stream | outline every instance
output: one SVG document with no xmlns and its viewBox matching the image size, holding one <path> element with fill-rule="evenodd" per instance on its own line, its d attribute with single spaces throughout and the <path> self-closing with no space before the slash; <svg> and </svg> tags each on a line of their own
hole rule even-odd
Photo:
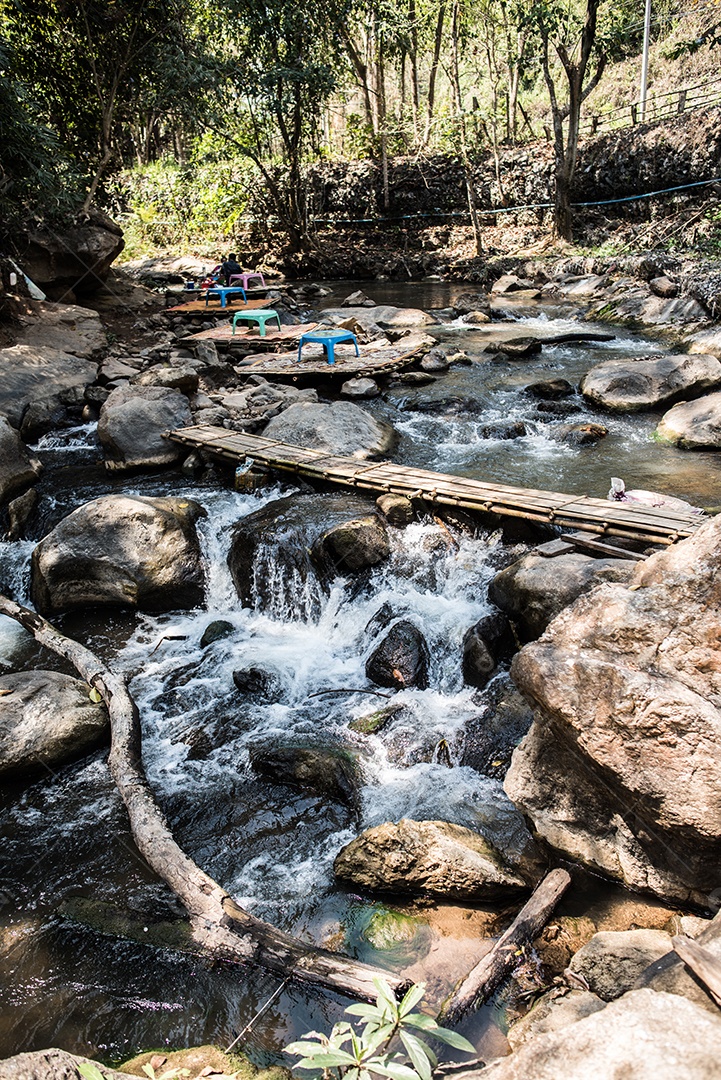
<svg viewBox="0 0 721 1080">
<path fill-rule="evenodd" d="M 127 674 L 142 715 L 145 763 L 150 782 L 180 844 L 249 911 L 306 941 L 326 945 L 428 984 L 428 1001 L 437 1002 L 470 966 L 480 938 L 494 932 L 502 909 L 399 903 L 354 894 L 333 884 L 332 863 L 340 848 L 366 827 L 406 816 L 479 827 L 504 851 L 523 843 L 524 823 L 502 791 L 502 776 L 522 728 L 498 729 L 495 743 L 478 748 L 475 733 L 510 686 L 502 671 L 483 692 L 462 685 L 461 646 L 465 631 L 488 610 L 489 578 L 528 549 L 523 543 L 504 542 L 499 532 L 453 533 L 454 543 L 432 518 L 390 531 L 392 554 L 360 587 L 339 578 L 327 594 L 298 584 L 268 548 L 255 568 L 274 598 L 265 610 L 241 607 L 226 562 L 233 524 L 251 512 L 296 490 L 284 481 L 244 495 L 210 480 L 194 483 L 175 473 L 108 477 L 102 467 L 93 424 L 43 437 L 35 449 L 46 466 L 30 540 L 0 543 L 0 588 L 27 602 L 30 554 L 38 540 L 74 507 L 107 492 L 196 498 L 208 513 L 199 523 L 206 570 L 206 607 L 165 614 L 86 612 L 58 618 L 58 624 Z M 175 899 L 137 857 L 102 751 L 22 789 L 7 787 L 0 797 L 0 1057 L 51 1045 L 117 1063 L 141 1049 L 231 1042 L 279 985 L 277 977 L 142 943 L 181 912 Z M 456 366 L 428 387 L 394 387 L 363 406 L 392 423 L 401 435 L 395 461 L 482 479 L 604 497 L 615 474 L 632 487 L 652 488 L 710 508 L 721 505 L 721 460 L 714 454 L 691 454 L 657 445 L 651 438 L 658 415 L 602 415 L 575 396 L 569 416 L 545 415 L 523 388 L 533 381 L 562 377 L 576 384 L 589 367 L 609 357 L 669 352 L 668 344 L 614 327 L 612 342 L 547 347 L 531 359 Z M 348 722 L 384 705 L 364 675 L 372 640 L 368 625 L 384 603 L 416 624 L 428 640 L 432 662 L 428 688 L 393 695 L 406 706 L 382 732 L 371 736 L 349 732 Z M 352 806 L 263 779 L 248 766 L 252 748 L 296 741 L 347 749 L 359 760 L 362 779 Z M 290 984 L 254 1026 L 244 1048 L 257 1063 L 278 1062 L 281 1046 L 308 1029 L 329 1030 L 347 1001 Z M 444 283 L 369 283 L 365 289 L 379 302 L 440 309 L 462 290 Z M 1 669 L 69 668 L 37 647 L 15 623 L 0 618 Z M 503 1007 L 497 1001 L 466 1022 L 462 1030 L 485 1053 L 503 1053 Z M 562 331 L 578 327 L 575 308 L 544 305 L 530 311 L 508 302 L 508 316 L 518 321 L 519 337 L 542 324 Z M 271 672 L 283 689 L 274 703 L 240 696 L 233 683 L 233 670 L 254 665 Z M 573 447 L 554 440 L 552 427 L 561 421 L 604 423 L 610 433 L 596 445 Z M 476 355 L 473 328 L 449 320 L 430 330 L 446 349 Z M 484 403 L 479 413 L 441 416 L 415 410 L 417 403 L 448 397 L 472 397 Z M 407 934 L 382 949 L 372 928 L 389 909 L 406 915 Z M 480 428 L 500 419 L 523 420 L 527 435 L 513 440 L 482 438 Z M 138 941 L 99 932 L 119 913 L 131 923 Z M 204 629 L 218 618 L 232 623 L 232 634 L 201 647 Z M 332 283 L 335 304 L 358 283 Z M 452 768 L 437 752 L 445 739 Z"/>
</svg>

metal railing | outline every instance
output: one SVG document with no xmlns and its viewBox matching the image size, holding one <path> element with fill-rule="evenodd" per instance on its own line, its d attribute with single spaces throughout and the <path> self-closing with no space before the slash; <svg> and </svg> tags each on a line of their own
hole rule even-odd
<svg viewBox="0 0 721 1080">
<path fill-rule="evenodd" d="M 687 112 L 721 103 L 721 75 L 709 80 L 646 98 L 646 112 L 644 124 L 669 118 Z M 640 122 L 640 102 L 636 100 L 600 113 L 587 115 L 581 120 L 581 134 L 589 136 L 635 125 Z"/>
</svg>

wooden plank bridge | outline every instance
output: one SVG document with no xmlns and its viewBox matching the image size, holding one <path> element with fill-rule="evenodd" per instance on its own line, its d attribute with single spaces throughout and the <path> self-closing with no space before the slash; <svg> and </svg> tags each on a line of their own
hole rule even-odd
<svg viewBox="0 0 721 1080">
<path fill-rule="evenodd" d="M 692 534 L 704 520 L 702 515 L 584 496 L 515 487 L 405 466 L 386 461 L 377 462 L 333 455 L 321 450 L 296 446 L 249 434 L 232 432 L 220 427 L 200 425 L 165 433 L 171 440 L 231 462 L 241 463 L 250 460 L 255 464 L 272 470 L 297 474 L 320 481 L 372 492 L 398 494 L 435 504 L 526 520 L 581 532 L 662 545 L 671 544 Z"/>
</svg>

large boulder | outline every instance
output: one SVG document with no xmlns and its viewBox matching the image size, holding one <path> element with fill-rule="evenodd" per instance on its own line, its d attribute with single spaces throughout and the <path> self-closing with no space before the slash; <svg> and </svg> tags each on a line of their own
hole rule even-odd
<svg viewBox="0 0 721 1080">
<path fill-rule="evenodd" d="M 480 834 L 462 826 L 440 821 L 417 821 L 402 819 L 397 824 L 390 822 L 368 829 L 341 850 L 333 863 L 336 878 L 361 888 L 390 893 L 424 893 L 451 899 L 490 901 L 513 895 L 529 887 L 530 881 L 508 865 L 499 851 Z"/>
<path fill-rule="evenodd" d="M 671 443 L 683 449 L 711 450 L 721 448 L 721 392 L 713 393 L 694 401 L 682 402 L 676 405 L 663 416 L 656 430 L 656 437 L 662 441 Z"/>
<path fill-rule="evenodd" d="M 4 416 L 0 415 L 0 506 L 4 505 L 18 493 L 36 482 L 43 466 L 36 458 L 32 457 L 16 431 Z"/>
<path fill-rule="evenodd" d="M 671 951 L 671 935 L 662 930 L 652 929 L 634 929 L 623 931 L 604 931 L 597 933 L 575 953 L 569 966 L 570 971 L 584 981 L 592 993 L 606 1001 L 614 1000 L 632 988 L 647 967 Z"/>
<path fill-rule="evenodd" d="M 535 1002 L 530 1010 L 521 1019 L 514 1023 L 508 1032 L 508 1041 L 514 1051 L 530 1039 L 548 1032 L 558 1031 L 604 1008 L 606 1003 L 594 993 L 587 991 L 555 987 Z"/>
<path fill-rule="evenodd" d="M 31 313 L 22 317 L 16 343 L 38 349 L 58 350 L 81 358 L 92 359 L 108 348 L 108 335 L 97 312 L 74 304 L 60 304 L 40 302 L 34 305 Z"/>
<path fill-rule="evenodd" d="M 509 616 L 522 640 L 529 641 L 540 636 L 555 617 L 578 597 L 602 582 L 626 582 L 633 572 L 635 564 L 629 560 L 611 559 L 596 559 L 576 552 L 551 558 L 530 554 L 523 557 L 496 575 L 489 584 L 489 600 Z"/>
<path fill-rule="evenodd" d="M 583 379 L 580 386 L 583 396 L 594 403 L 618 412 L 630 412 L 656 409 L 680 400 L 697 397 L 721 385 L 721 364 L 716 357 L 709 354 L 695 353 L 691 354 L 666 355 L 634 359 L 617 359 L 606 361 L 591 369 Z"/>
<path fill-rule="evenodd" d="M 106 452 L 106 467 L 116 470 L 171 465 L 188 452 L 182 446 L 163 437 L 166 431 L 191 425 L 193 421 L 187 397 L 176 389 L 161 387 L 140 387 L 119 387 L 113 391 L 102 406 L 98 422 L 98 436 Z"/>
<path fill-rule="evenodd" d="M 0 1061 L 0 1077 L 4 1080 L 85 1080 L 86 1073 L 80 1071 L 80 1067 L 99 1071 L 106 1080 L 127 1080 L 127 1075 L 93 1061 L 87 1058 L 74 1055 L 61 1049 L 53 1048 L 22 1053 Z"/>
<path fill-rule="evenodd" d="M 432 315 L 420 309 L 402 308 L 390 305 L 376 305 L 370 309 L 364 306 L 349 306 L 338 308 L 324 309 L 322 318 L 327 321 L 347 320 L 352 317 L 364 328 L 375 326 L 392 329 L 418 327 L 436 324 L 439 320 Z"/>
<path fill-rule="evenodd" d="M 721 1051 L 721 1016 L 712 1015 L 690 1002 L 675 995 L 645 990 L 635 990 L 578 1021 L 530 1039 L 515 1053 L 492 1063 L 477 1075 L 485 1080 L 632 1080 L 712 1080 L 718 1075 L 718 1062 Z"/>
<path fill-rule="evenodd" d="M 391 628 L 366 660 L 366 674 L 369 679 L 378 685 L 399 689 L 407 687 L 427 688 L 430 662 L 430 654 L 424 637 L 414 624 L 407 620 L 399 620 Z"/>
<path fill-rule="evenodd" d="M 25 273 L 51 298 L 61 300 L 69 293 L 85 294 L 97 291 L 106 279 L 111 265 L 124 248 L 123 230 L 105 214 L 92 209 L 82 220 L 62 231 L 42 227 L 32 228 L 15 239 L 19 260 Z"/>
<path fill-rule="evenodd" d="M 390 452 L 396 442 L 396 435 L 391 425 L 377 419 L 354 403 L 344 401 L 325 404 L 308 402 L 292 404 L 280 415 L 270 420 L 262 434 L 267 438 L 343 456 L 350 456 L 362 459 L 381 456 Z"/>
<path fill-rule="evenodd" d="M 608 583 L 583 596 L 558 616 L 540 640 L 527 646 L 513 659 L 512 676 L 523 693 L 536 707 L 534 723 L 515 753 L 505 783 L 507 793 L 551 846 L 637 890 L 653 892 L 663 899 L 705 907 L 721 884 L 721 716 L 717 672 L 721 670 L 719 570 L 721 559 L 721 516 L 702 524 L 694 536 L 638 564 L 627 586 Z"/>
<path fill-rule="evenodd" d="M 55 768 L 81 756 L 109 739 L 109 722 L 104 705 L 93 702 L 89 697 L 90 687 L 78 679 L 53 671 L 34 671 L 0 675 L 0 777 L 24 777 Z"/>
<path fill-rule="evenodd" d="M 234 528 L 228 558 L 228 563 L 235 586 L 244 606 L 257 607 L 279 617 L 312 616 L 318 613 L 323 595 L 334 572 L 333 564 L 324 556 L 321 539 L 335 528 L 366 517 L 374 505 L 356 495 L 335 494 L 331 495 L 293 495 L 275 501 L 241 519 Z"/>
<path fill-rule="evenodd" d="M 94 382 L 97 376 L 97 365 L 86 359 L 47 346 L 35 347 L 24 343 L 0 350 L 0 410 L 14 427 L 19 428 L 25 412 L 30 404 L 46 401 L 64 404 L 74 404 L 82 401 L 86 386 Z"/>
<path fill-rule="evenodd" d="M 343 522 L 332 527 L 319 538 L 314 545 L 314 552 L 321 560 L 326 561 L 339 573 L 352 572 L 371 567 L 378 564 L 388 557 L 390 548 L 387 531 L 384 524 L 378 516 L 375 514 Z"/>
<path fill-rule="evenodd" d="M 64 518 L 35 548 L 32 558 L 32 598 L 38 610 L 51 613 L 94 605 L 123 605 L 146 611 L 159 611 L 192 607 L 202 602 L 204 591 L 204 575 L 195 522 L 204 511 L 199 504 L 181 499 L 107 495 L 85 504 Z"/>
</svg>

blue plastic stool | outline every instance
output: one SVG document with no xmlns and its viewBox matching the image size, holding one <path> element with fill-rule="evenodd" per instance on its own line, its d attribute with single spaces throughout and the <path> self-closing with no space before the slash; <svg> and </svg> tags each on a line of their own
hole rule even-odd
<svg viewBox="0 0 721 1080">
<path fill-rule="evenodd" d="M 238 322 L 247 322 L 256 321 L 258 324 L 259 336 L 266 337 L 266 322 L 273 319 L 277 321 L 279 332 L 281 328 L 280 320 L 277 311 L 270 309 L 256 309 L 249 311 L 243 311 L 239 312 L 233 316 L 232 325 L 232 334 L 235 334 L 235 329 Z"/>
<path fill-rule="evenodd" d="M 211 296 L 218 296 L 221 303 L 221 308 L 225 308 L 227 303 L 227 297 L 231 295 L 231 303 L 233 294 L 240 293 L 245 303 L 247 303 L 247 296 L 245 291 L 241 286 L 225 287 L 217 287 L 206 289 L 205 305 L 208 306 L 208 301 Z"/>
<path fill-rule="evenodd" d="M 355 355 L 360 356 L 356 336 L 352 332 L 344 330 L 329 330 L 327 331 L 313 331 L 302 334 L 299 341 L 297 362 L 301 362 L 302 345 L 307 342 L 321 343 L 325 348 L 328 364 L 332 366 L 335 362 L 334 348 L 336 344 L 344 342 L 352 342 L 355 347 Z"/>
</svg>

